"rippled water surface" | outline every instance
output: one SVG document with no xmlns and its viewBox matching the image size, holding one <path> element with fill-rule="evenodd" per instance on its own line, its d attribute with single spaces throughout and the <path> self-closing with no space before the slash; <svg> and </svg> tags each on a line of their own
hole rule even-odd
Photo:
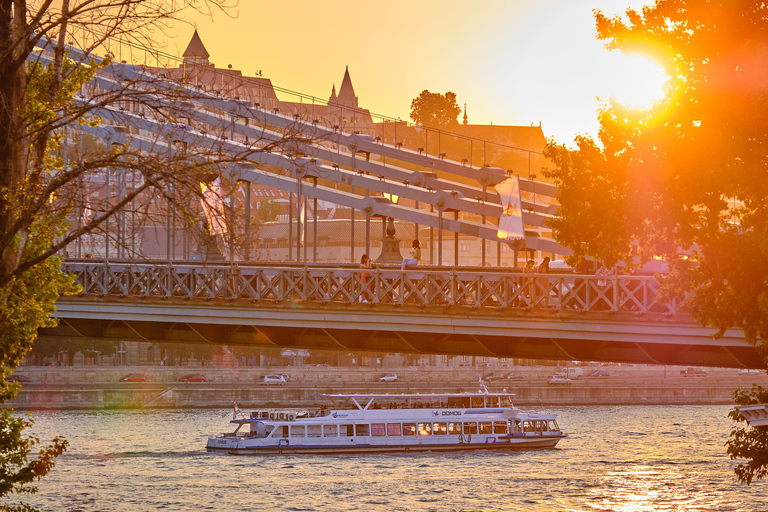
<svg viewBox="0 0 768 512">
<path fill-rule="evenodd" d="M 62 434 L 70 441 L 70 448 L 60 459 L 54 471 L 39 483 L 39 493 L 24 500 L 42 510 L 125 511 L 261 510 L 396 511 L 608 511 L 685 510 L 752 511 L 768 509 L 768 495 L 765 484 L 739 485 L 732 470 L 736 463 L 726 457 L 724 445 L 731 427 L 727 407 L 709 406 L 663 407 L 601 407 L 550 408 L 569 436 L 553 450 L 498 453 L 241 457 L 205 453 L 206 436 L 227 429 L 232 410 L 68 412 L 36 412 L 35 432 L 43 441 Z"/>
</svg>

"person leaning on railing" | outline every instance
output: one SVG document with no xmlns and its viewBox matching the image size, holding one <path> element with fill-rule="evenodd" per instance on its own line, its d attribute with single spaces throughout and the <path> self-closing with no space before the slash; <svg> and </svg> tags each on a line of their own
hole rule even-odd
<svg viewBox="0 0 768 512">
<path fill-rule="evenodd" d="M 363 285 L 362 293 L 359 298 L 359 302 L 368 302 L 368 300 L 372 300 L 371 279 L 370 273 L 365 271 L 372 268 L 371 260 L 367 254 L 363 254 L 361 258 L 360 265 L 361 270 L 364 270 L 361 274 L 361 278 Z"/>
</svg>

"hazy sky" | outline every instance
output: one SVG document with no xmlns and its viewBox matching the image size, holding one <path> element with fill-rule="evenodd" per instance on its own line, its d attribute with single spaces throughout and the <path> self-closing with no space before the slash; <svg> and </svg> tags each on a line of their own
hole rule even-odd
<svg viewBox="0 0 768 512">
<path fill-rule="evenodd" d="M 455 91 L 460 105 L 467 104 L 469 123 L 477 124 L 525 125 L 542 123 L 544 133 L 570 145 L 576 133 L 596 133 L 597 96 L 605 98 L 612 94 L 631 102 L 657 94 L 659 78 L 645 62 L 605 50 L 602 42 L 596 41 L 593 8 L 612 16 L 648 2 L 633 0 L 436 0 L 346 1 L 289 0 L 273 1 L 240 0 L 234 19 L 218 13 L 211 18 L 194 17 L 200 36 L 217 67 L 232 66 L 251 76 L 259 70 L 275 85 L 328 100 L 333 83 L 338 89 L 347 65 L 361 106 L 379 114 L 408 119 L 411 100 L 425 89 L 435 92 Z M 194 29 L 177 24 L 165 49 L 170 53 L 179 55 L 184 51 Z"/>
</svg>

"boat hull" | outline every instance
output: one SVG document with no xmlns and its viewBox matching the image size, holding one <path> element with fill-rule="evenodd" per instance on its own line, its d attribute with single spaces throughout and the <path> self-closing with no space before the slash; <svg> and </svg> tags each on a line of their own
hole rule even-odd
<svg viewBox="0 0 768 512">
<path fill-rule="evenodd" d="M 238 446 L 239 443 L 212 445 L 210 440 L 206 447 L 206 451 L 234 455 L 275 455 L 308 454 L 316 455 L 327 454 L 389 453 L 444 452 L 453 452 L 483 450 L 514 450 L 547 449 L 555 448 L 558 443 L 564 436 L 556 437 L 519 438 L 501 442 L 479 443 L 427 444 L 401 445 L 373 445 L 359 444 L 347 446 L 304 446 L 300 445 L 266 446 Z"/>
</svg>

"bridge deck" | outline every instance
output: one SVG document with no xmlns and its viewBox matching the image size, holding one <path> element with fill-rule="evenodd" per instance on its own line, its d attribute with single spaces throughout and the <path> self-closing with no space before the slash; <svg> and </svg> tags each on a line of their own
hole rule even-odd
<svg viewBox="0 0 768 512">
<path fill-rule="evenodd" d="M 81 296 L 60 299 L 56 316 L 63 321 L 59 327 L 42 331 L 43 336 L 80 336 L 157 341 L 182 341 L 314 348 L 474 355 L 548 359 L 600 360 L 606 361 L 742 367 L 761 367 L 761 359 L 739 331 L 728 331 L 722 339 L 713 340 L 712 330 L 695 324 L 688 316 L 677 314 L 674 306 L 657 303 L 659 284 L 652 276 L 613 276 L 605 280 L 593 276 L 569 274 L 531 275 L 501 271 L 450 269 L 372 270 L 367 280 L 359 268 L 248 266 L 120 264 L 101 262 L 67 264 L 84 288 Z"/>
</svg>

